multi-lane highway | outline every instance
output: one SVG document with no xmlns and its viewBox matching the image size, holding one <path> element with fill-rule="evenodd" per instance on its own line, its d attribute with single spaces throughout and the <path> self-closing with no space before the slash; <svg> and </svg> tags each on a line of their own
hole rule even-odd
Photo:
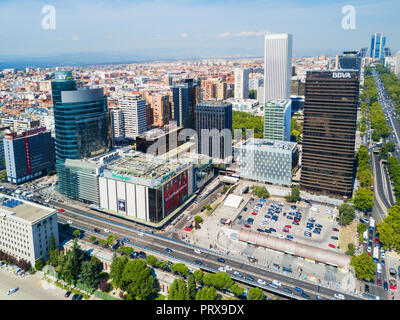
<svg viewBox="0 0 400 320">
<path fill-rule="evenodd" d="M 87 233 L 91 233 L 106 236 L 109 234 L 116 234 L 121 241 L 125 238 L 131 239 L 128 244 L 136 246 L 136 250 L 164 255 L 165 259 L 180 260 L 193 265 L 194 267 L 201 268 L 211 271 L 217 271 L 219 267 L 228 265 L 232 267 L 232 271 L 228 271 L 235 280 L 262 287 L 268 291 L 297 299 L 304 299 L 298 294 L 296 294 L 294 288 L 299 287 L 314 300 L 318 296 L 323 299 L 333 299 L 334 295 L 337 291 L 332 289 L 299 279 L 296 277 L 287 276 L 281 273 L 275 272 L 260 265 L 253 264 L 245 260 L 229 256 L 204 248 L 200 248 L 202 254 L 195 254 L 194 249 L 198 247 L 185 243 L 147 232 L 143 232 L 131 226 L 132 224 L 123 220 L 116 222 L 92 214 L 94 213 L 79 211 L 64 204 L 62 206 L 64 212 L 59 212 L 59 219 L 64 222 L 70 220 L 73 227 L 83 230 Z M 277 280 L 282 283 L 282 287 L 278 290 L 267 286 L 272 280 Z M 361 299 L 360 297 L 342 293 L 346 299 Z M 264 287 L 257 283 L 258 279 L 264 280 L 268 284 Z M 56 202 L 48 202 L 57 209 L 61 206 Z M 234 271 L 239 271 L 244 277 L 234 276 Z M 284 287 L 294 292 L 292 296 L 288 291 L 282 291 Z M 251 276 L 254 280 L 245 279 L 246 275 Z M 166 252 L 166 248 L 172 249 L 171 253 Z M 218 258 L 224 258 L 224 262 L 218 261 Z M 94 232 L 95 227 L 101 232 Z M 196 263 L 196 260 L 200 260 L 201 264 Z M 111 231 L 106 234 L 105 229 Z"/>
</svg>

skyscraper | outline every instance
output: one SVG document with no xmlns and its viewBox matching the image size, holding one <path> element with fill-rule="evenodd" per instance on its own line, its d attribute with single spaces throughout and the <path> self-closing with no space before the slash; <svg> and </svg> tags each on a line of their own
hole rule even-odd
<svg viewBox="0 0 400 320">
<path fill-rule="evenodd" d="M 76 173 L 71 172 L 69 168 L 65 166 L 66 159 L 78 159 L 89 158 L 107 152 L 112 146 L 112 131 L 111 118 L 108 111 L 107 102 L 107 98 L 104 94 L 103 88 L 89 89 L 84 88 L 77 90 L 75 81 L 73 80 L 71 72 L 56 72 L 52 84 L 53 105 L 55 122 L 56 162 L 56 168 L 58 176 L 58 188 L 59 192 L 72 198 L 79 199 L 79 192 L 80 184 Z"/>
<path fill-rule="evenodd" d="M 283 33 L 285 34 L 265 34 L 264 71 L 264 89 L 265 87 L 264 102 L 273 99 L 290 99 L 291 74 L 292 54 L 292 48 L 293 36 L 290 34 Z"/>
<path fill-rule="evenodd" d="M 354 177 L 355 143 L 355 138 L 357 122 L 357 113 L 359 86 L 359 80 L 356 72 L 352 70 L 324 71 L 307 71 L 306 81 L 302 157 L 302 169 L 300 183 L 300 188 L 306 191 L 340 197 L 351 197 Z"/>
<path fill-rule="evenodd" d="M 338 56 L 338 68 L 336 69 L 352 69 L 356 71 L 357 71 L 358 78 L 360 76 L 361 64 L 361 58 L 358 53 L 357 51 L 344 51 L 343 54 Z"/>
<path fill-rule="evenodd" d="M 123 116 L 124 130 L 124 135 L 125 139 L 129 139 L 133 140 L 142 133 L 146 131 L 147 127 L 146 118 L 146 100 L 142 99 L 140 94 L 135 94 L 125 93 L 119 101 L 119 106 L 122 111 Z"/>
<path fill-rule="evenodd" d="M 56 149 L 56 157 L 57 163 L 61 163 L 66 159 L 81 159 L 87 157 L 92 157 L 108 151 L 112 144 L 112 131 L 111 122 L 107 106 L 107 98 L 104 94 L 103 88 L 89 89 L 84 88 L 77 90 L 75 81 L 73 80 L 71 72 L 56 72 L 52 86 L 53 103 L 55 123 Z"/>
<path fill-rule="evenodd" d="M 383 59 L 384 57 L 384 50 L 386 41 L 386 37 L 381 33 L 374 33 L 371 38 L 370 57 L 376 59 Z"/>
<path fill-rule="evenodd" d="M 250 69 L 242 68 L 235 68 L 234 73 L 234 95 L 235 99 L 247 99 L 249 95 L 249 79 Z"/>
<path fill-rule="evenodd" d="M 264 139 L 278 140 L 283 141 L 290 141 L 291 125 L 291 100 L 281 100 L 273 99 L 266 102 L 264 108 Z"/>
<path fill-rule="evenodd" d="M 232 155 L 232 103 L 210 101 L 204 101 L 197 104 L 195 109 L 196 115 L 196 123 L 195 127 L 198 137 L 198 153 L 205 154 L 216 159 L 229 159 Z"/>
<path fill-rule="evenodd" d="M 185 79 L 179 82 L 175 82 L 172 88 L 173 106 L 174 112 L 174 120 L 178 126 L 182 126 L 185 128 L 193 128 L 194 124 L 194 111 L 197 101 L 199 93 L 200 85 L 199 81 L 193 81 L 193 79 Z"/>
</svg>

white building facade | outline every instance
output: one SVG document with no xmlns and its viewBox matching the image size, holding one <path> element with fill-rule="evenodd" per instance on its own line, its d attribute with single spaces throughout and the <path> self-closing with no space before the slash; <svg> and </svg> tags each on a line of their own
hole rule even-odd
<svg viewBox="0 0 400 320">
<path fill-rule="evenodd" d="M 234 72 L 234 95 L 235 99 L 247 99 L 249 95 L 249 79 L 250 69 L 242 68 L 236 68 Z"/>
<path fill-rule="evenodd" d="M 141 134 L 146 131 L 146 100 L 142 99 L 140 95 L 128 94 L 124 94 L 119 101 L 119 106 L 123 114 L 124 136 L 127 139 L 134 139 Z"/>
<path fill-rule="evenodd" d="M 291 34 L 284 33 L 282 34 L 266 34 L 265 37 L 264 66 L 264 102 L 273 99 L 290 99 L 291 79 L 292 49 L 293 37 Z"/>
</svg>

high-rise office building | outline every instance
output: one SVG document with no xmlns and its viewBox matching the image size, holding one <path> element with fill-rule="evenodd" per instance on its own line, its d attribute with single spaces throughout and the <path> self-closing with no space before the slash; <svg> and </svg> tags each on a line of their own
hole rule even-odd
<svg viewBox="0 0 400 320">
<path fill-rule="evenodd" d="M 58 191 L 63 194 L 76 199 L 80 186 L 77 182 L 76 177 L 65 165 L 66 159 L 79 159 L 90 158 L 106 152 L 112 147 L 112 128 L 111 119 L 107 105 L 107 98 L 104 94 L 103 88 L 89 89 L 83 88 L 77 90 L 76 84 L 73 78 L 71 72 L 55 72 L 52 84 L 53 108 L 54 109 L 55 127 L 56 168 L 58 176 Z"/>
<path fill-rule="evenodd" d="M 43 127 L 42 128 L 34 129 L 19 134 L 15 133 L 5 134 L 3 141 L 6 166 L 7 178 L 8 181 L 13 184 L 17 184 L 25 182 L 41 176 L 47 173 L 50 169 L 54 169 L 55 163 L 55 151 L 54 140 L 51 136 L 51 133 Z"/>
<path fill-rule="evenodd" d="M 361 48 L 361 50 L 359 52 L 359 56 L 362 58 L 366 57 L 368 49 L 369 48 Z"/>
<path fill-rule="evenodd" d="M 119 106 L 122 111 L 123 115 L 124 123 L 124 135 L 125 139 L 129 139 L 134 140 L 138 136 L 147 130 L 146 115 L 146 100 L 142 99 L 140 94 L 134 94 L 124 93 L 121 99 L 119 99 Z"/>
<path fill-rule="evenodd" d="M 399 50 L 396 55 L 396 62 L 395 73 L 400 80 L 400 50 Z"/>
<path fill-rule="evenodd" d="M 235 68 L 234 73 L 234 98 L 237 99 L 247 99 L 249 95 L 249 79 L 250 69 L 242 68 Z"/>
<path fill-rule="evenodd" d="M 194 128 L 194 112 L 195 106 L 199 98 L 200 83 L 191 79 L 185 79 L 179 82 L 175 82 L 172 88 L 173 106 L 174 112 L 174 120 L 178 126 L 182 126 L 185 128 Z"/>
<path fill-rule="evenodd" d="M 103 88 L 89 89 L 76 89 L 76 84 L 72 77 L 71 72 L 56 72 L 54 81 L 52 83 L 53 106 L 54 110 L 56 145 L 56 159 L 58 163 L 62 163 L 66 159 L 80 159 L 97 155 L 108 151 L 112 144 L 112 128 L 107 106 L 107 98 L 104 94 Z"/>
<path fill-rule="evenodd" d="M 386 42 L 386 37 L 382 34 L 384 33 L 374 33 L 371 38 L 370 57 L 376 59 L 383 59 L 384 57 L 384 50 Z"/>
<path fill-rule="evenodd" d="M 291 100 L 281 100 L 273 99 L 266 102 L 264 108 L 264 139 L 286 141 L 290 141 L 291 127 Z"/>
<path fill-rule="evenodd" d="M 307 71 L 304 113 L 303 142 L 302 153 L 302 169 L 300 183 L 300 189 L 314 193 L 323 194 L 339 197 L 351 197 L 354 177 L 355 143 L 359 86 L 359 80 L 356 72 L 349 70 L 329 71 Z"/>
<path fill-rule="evenodd" d="M 219 159 L 228 160 L 232 155 L 232 103 L 209 101 L 204 101 L 197 104 L 195 109 L 196 115 L 196 123 L 195 127 L 198 137 L 198 153 L 204 154 L 214 158 L 215 160 Z"/>
<path fill-rule="evenodd" d="M 384 57 L 390 57 L 392 56 L 391 49 L 389 47 L 385 47 L 384 50 Z"/>
<path fill-rule="evenodd" d="M 264 66 L 264 88 L 265 92 L 264 97 L 264 102 L 273 99 L 290 99 L 292 53 L 292 48 L 293 36 L 290 34 L 283 33 L 285 34 L 266 34 L 265 37 Z"/>
</svg>

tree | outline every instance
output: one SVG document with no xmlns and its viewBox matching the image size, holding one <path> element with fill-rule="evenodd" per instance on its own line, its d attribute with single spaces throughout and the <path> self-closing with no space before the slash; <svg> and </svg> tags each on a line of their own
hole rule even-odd
<svg viewBox="0 0 400 320">
<path fill-rule="evenodd" d="M 230 290 L 234 295 L 238 297 L 242 296 L 244 292 L 244 288 L 239 286 L 235 283 L 229 287 Z"/>
<path fill-rule="evenodd" d="M 134 251 L 135 250 L 131 247 L 126 246 L 122 246 L 117 249 L 117 252 L 128 256 L 131 256 Z"/>
<path fill-rule="evenodd" d="M 361 187 L 369 189 L 371 189 L 371 185 L 373 184 L 374 180 L 372 173 L 370 170 L 371 169 L 364 169 L 366 170 L 358 171 L 357 174 Z"/>
<path fill-rule="evenodd" d="M 55 240 L 53 234 L 53 232 L 50 237 L 49 251 L 54 250 L 56 249 L 55 244 Z"/>
<path fill-rule="evenodd" d="M 110 269 L 110 278 L 111 276 L 113 282 L 117 287 L 121 287 L 122 279 L 122 273 L 127 262 L 128 262 L 128 258 L 126 256 L 118 257 L 114 256 Z"/>
<path fill-rule="evenodd" d="M 348 246 L 348 250 L 344 253 L 347 255 L 354 256 L 355 250 L 355 245 L 353 243 L 349 243 Z"/>
<path fill-rule="evenodd" d="M 187 266 L 185 264 L 181 263 L 171 264 L 170 270 L 173 271 L 178 274 L 182 276 L 187 276 L 189 275 L 189 271 Z"/>
<path fill-rule="evenodd" d="M 353 203 L 355 207 L 363 211 L 369 211 L 372 209 L 374 196 L 372 191 L 368 189 L 364 188 L 358 188 L 355 193 L 353 197 Z"/>
<path fill-rule="evenodd" d="M 197 291 L 197 293 L 195 299 L 196 300 L 216 300 L 218 297 L 217 293 L 215 288 L 206 286 Z"/>
<path fill-rule="evenodd" d="M 257 99 L 257 90 L 249 90 L 249 98 L 252 99 Z"/>
<path fill-rule="evenodd" d="M 300 200 L 300 189 L 299 185 L 292 185 L 291 190 L 291 191 L 290 195 L 285 196 L 285 199 L 289 202 L 296 202 Z"/>
<path fill-rule="evenodd" d="M 340 205 L 338 209 L 339 211 L 339 225 L 344 226 L 345 226 L 351 223 L 355 217 L 354 212 L 355 211 L 353 206 L 347 203 L 344 203 Z"/>
<path fill-rule="evenodd" d="M 240 129 L 242 131 L 242 135 L 245 136 L 247 127 L 248 128 L 250 128 L 254 130 L 254 137 L 257 138 L 263 138 L 264 121 L 262 116 L 256 116 L 246 112 L 237 111 L 233 111 L 232 114 L 232 135 L 236 129 Z"/>
<path fill-rule="evenodd" d="M 108 246 L 111 247 L 112 247 L 117 238 L 117 235 L 109 235 L 105 241 Z"/>
<path fill-rule="evenodd" d="M 108 292 L 110 288 L 110 284 L 107 281 L 107 280 L 100 278 L 99 281 L 99 289 L 104 292 Z"/>
<path fill-rule="evenodd" d="M 96 237 L 92 235 L 93 236 L 90 236 L 89 240 L 91 243 L 95 243 L 97 239 Z"/>
<path fill-rule="evenodd" d="M 261 198 L 268 198 L 270 195 L 266 188 L 267 187 L 261 186 L 252 185 L 249 189 L 253 191 L 251 192 Z"/>
<path fill-rule="evenodd" d="M 365 252 L 364 252 L 359 255 L 355 256 L 352 257 L 350 263 L 351 265 L 354 269 L 356 277 L 361 280 L 373 280 L 375 276 L 376 266 L 371 256 L 370 256 Z"/>
<path fill-rule="evenodd" d="M 367 226 L 365 224 L 361 223 L 362 224 L 358 224 L 357 227 L 357 231 L 359 234 L 363 234 L 367 229 Z"/>
<path fill-rule="evenodd" d="M 264 295 L 263 291 L 259 288 L 255 287 L 256 288 L 250 288 L 247 294 L 247 299 L 250 300 L 264 300 Z"/>
<path fill-rule="evenodd" d="M 203 222 L 203 218 L 200 216 L 195 216 L 194 219 L 195 222 L 199 224 Z"/>
<path fill-rule="evenodd" d="M 40 257 L 37 261 L 36 259 L 35 265 L 35 269 L 41 271 L 44 266 L 44 263 L 42 259 Z"/>
<path fill-rule="evenodd" d="M 146 260 L 147 264 L 152 265 L 150 266 L 157 267 L 160 263 L 160 262 L 156 257 L 152 255 L 148 255 L 146 258 Z"/>
<path fill-rule="evenodd" d="M 224 272 L 219 272 L 214 274 L 210 273 L 204 274 L 202 281 L 206 286 L 212 286 L 219 289 L 226 289 L 230 287 L 230 286 L 234 284 L 234 282 L 231 278 L 229 274 Z"/>
<path fill-rule="evenodd" d="M 81 282 L 88 287 L 92 289 L 94 289 L 98 287 L 100 276 L 99 271 L 98 264 L 92 261 L 85 261 L 82 263 L 81 272 Z"/>
<path fill-rule="evenodd" d="M 168 293 L 168 300 L 190 300 L 190 296 L 189 293 L 188 288 L 184 279 L 180 278 L 179 279 L 175 279 L 171 285 L 170 289 Z"/>
<path fill-rule="evenodd" d="M 202 284 L 203 276 L 204 276 L 204 272 L 201 270 L 195 270 L 193 274 L 195 277 L 197 284 Z"/>
<path fill-rule="evenodd" d="M 120 288 L 128 292 L 128 297 L 134 299 L 138 299 L 142 300 L 154 298 L 156 296 L 157 288 L 157 284 L 151 272 L 150 268 L 147 267 L 145 261 L 136 259 L 128 261 L 125 265 L 122 272 L 121 283 Z"/>
<path fill-rule="evenodd" d="M 76 238 L 78 238 L 80 235 L 80 231 L 78 230 L 74 230 L 73 232 L 73 236 Z"/>
<path fill-rule="evenodd" d="M 192 273 L 188 278 L 188 294 L 190 299 L 193 300 L 195 299 L 196 293 L 196 279 L 194 275 Z"/>
<path fill-rule="evenodd" d="M 384 220 L 377 225 L 377 230 L 380 234 L 379 238 L 383 245 L 384 250 L 390 249 L 394 248 L 397 252 L 400 252 L 400 205 L 393 205 L 388 211 L 388 216 L 385 217 Z"/>
</svg>

